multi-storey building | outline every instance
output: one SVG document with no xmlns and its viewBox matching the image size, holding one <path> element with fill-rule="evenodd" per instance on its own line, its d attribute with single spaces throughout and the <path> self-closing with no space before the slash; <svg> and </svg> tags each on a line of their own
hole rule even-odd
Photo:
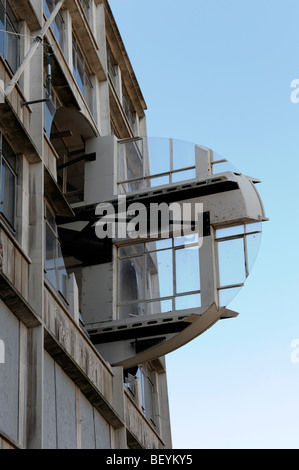
<svg viewBox="0 0 299 470">
<path fill-rule="evenodd" d="M 226 306 L 230 298 L 243 284 L 248 274 L 264 214 L 261 202 L 254 185 L 257 181 L 220 166 L 227 162 L 216 158 L 211 150 L 172 140 L 151 140 L 147 138 L 144 99 L 107 0 L 0 0 L 0 131 L 1 173 L 0 234 L 1 238 L 0 297 L 0 448 L 171 448 L 171 436 L 165 361 L 164 356 L 202 333 L 219 319 L 235 316 Z M 110 238 L 99 237 L 100 230 L 111 226 L 114 210 L 129 223 L 137 212 L 147 212 L 154 204 L 169 203 L 178 219 L 185 202 L 203 204 L 201 233 L 192 233 L 193 238 L 176 236 L 174 219 L 167 237 L 159 237 L 163 228 L 158 223 L 156 237 L 149 237 L 147 230 L 138 238 L 112 230 Z M 224 269 L 229 249 L 235 256 L 233 271 Z M 104 201 L 112 219 L 100 225 Z M 194 227 L 196 217 L 192 212 L 190 229 Z"/>
</svg>

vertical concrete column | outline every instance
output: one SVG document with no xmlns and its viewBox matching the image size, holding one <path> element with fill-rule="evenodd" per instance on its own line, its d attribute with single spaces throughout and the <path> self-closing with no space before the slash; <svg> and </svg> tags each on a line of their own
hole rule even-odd
<svg viewBox="0 0 299 470">
<path fill-rule="evenodd" d="M 28 330 L 28 364 L 27 387 L 27 417 L 26 421 L 27 427 L 26 433 L 27 443 L 26 448 L 31 449 L 43 449 L 43 365 L 44 343 L 43 327 L 40 326 L 35 328 Z"/>
<path fill-rule="evenodd" d="M 211 164 L 212 158 L 212 151 L 209 149 L 205 149 L 201 147 L 197 146 L 195 146 L 195 150 L 196 172 L 196 176 L 197 180 L 201 180 L 207 178 L 208 176 L 212 174 Z"/>
<path fill-rule="evenodd" d="M 29 250 L 29 227 L 28 223 L 29 217 L 29 170 L 30 166 L 27 160 L 24 156 L 19 156 L 18 161 L 18 168 L 17 191 L 17 207 L 16 211 L 17 231 L 17 239 L 23 250 L 28 256 Z"/>
<path fill-rule="evenodd" d="M 93 94 L 92 99 L 92 108 L 91 110 L 93 118 L 94 119 L 98 129 L 100 130 L 101 128 L 101 111 L 100 113 L 101 107 L 101 101 L 100 84 L 96 76 L 94 74 L 92 77 L 91 75 L 92 91 Z"/>
<path fill-rule="evenodd" d="M 27 345 L 28 343 L 28 339 L 27 328 L 20 321 L 20 356 L 19 379 L 19 427 L 18 425 L 19 433 L 19 438 L 18 440 L 21 448 L 26 448 L 27 435 L 26 430 L 26 420 L 27 402 L 28 382 L 28 349 Z"/>
<path fill-rule="evenodd" d="M 165 444 L 165 448 L 170 449 L 172 448 L 171 430 L 170 426 L 169 403 L 168 396 L 167 377 L 166 372 L 158 374 L 157 383 L 159 400 L 160 426 L 160 434 Z"/>
<path fill-rule="evenodd" d="M 113 405 L 121 420 L 125 423 L 125 406 L 124 397 L 123 374 L 123 367 L 116 367 L 112 369 L 114 374 L 113 383 Z M 126 428 L 127 427 L 123 426 L 120 428 L 115 430 L 115 440 L 114 445 L 116 449 L 127 449 Z"/>
<path fill-rule="evenodd" d="M 97 117 L 97 123 L 101 136 L 110 135 L 111 131 L 110 114 L 109 93 L 109 89 L 108 80 L 103 80 L 105 81 L 98 82 L 97 91 L 96 89 L 97 97 L 97 102 L 99 107 Z M 105 8 L 104 3 L 100 3 L 96 9 L 96 39 L 98 43 L 102 47 L 99 47 L 98 53 L 101 63 L 107 77 L 107 60 L 106 37 L 105 14 Z"/>
<path fill-rule="evenodd" d="M 43 309 L 44 273 L 44 260 L 45 244 L 44 235 L 45 231 L 44 222 L 44 183 L 43 164 L 41 163 L 30 164 L 29 175 L 29 256 L 32 262 L 29 266 L 29 302 L 37 314 L 43 319 Z"/>
<path fill-rule="evenodd" d="M 81 449 L 82 447 L 82 423 L 81 404 L 81 393 L 80 389 L 76 386 L 75 390 L 76 396 L 76 423 L 77 443 L 77 449 Z"/>
<path fill-rule="evenodd" d="M 71 71 L 73 70 L 73 66 L 72 45 L 72 20 L 70 14 L 68 10 L 62 10 L 62 14 L 64 22 L 65 28 L 65 40 L 64 51 L 64 56 Z"/>
<path fill-rule="evenodd" d="M 216 260 L 215 247 L 214 236 L 214 232 L 212 231 L 210 236 L 203 237 L 202 245 L 199 251 L 200 263 L 201 295 L 201 302 L 202 306 L 209 306 L 215 302 L 217 302 L 217 277 Z"/>
<path fill-rule="evenodd" d="M 20 32 L 23 36 L 20 36 L 20 60 L 22 61 L 31 46 L 32 40 L 30 37 L 32 35 L 25 21 L 22 21 L 20 25 Z M 19 83 L 24 95 L 26 100 L 29 99 L 30 91 L 30 67 L 26 67 L 25 70 L 20 78 Z"/>
<path fill-rule="evenodd" d="M 29 100 L 39 100 L 44 98 L 44 88 L 43 57 L 44 53 L 42 44 L 41 43 L 27 66 L 30 70 L 30 95 Z M 43 133 L 44 123 L 44 103 L 38 103 L 30 105 L 32 110 L 30 121 L 30 133 L 31 137 L 35 144 L 41 156 L 43 155 L 44 132 Z"/>
<path fill-rule="evenodd" d="M 108 81 L 104 80 L 106 81 L 99 82 L 98 94 L 99 98 L 100 108 L 99 107 L 98 121 L 100 133 L 103 137 L 111 134 L 110 110 L 109 97 L 109 88 Z"/>
<path fill-rule="evenodd" d="M 96 23 L 96 27 L 95 29 L 96 33 L 96 37 L 97 43 L 102 47 L 99 47 L 98 53 L 101 63 L 106 74 L 107 74 L 107 58 L 106 41 L 106 37 L 105 14 L 105 7 L 104 3 L 100 3 L 96 8 L 96 13 L 94 16 L 94 20 Z"/>
<path fill-rule="evenodd" d="M 43 1 L 37 0 L 31 0 L 31 3 L 35 11 L 35 12 L 41 23 L 42 25 L 43 11 Z"/>
<path fill-rule="evenodd" d="M 78 325 L 79 323 L 79 294 L 78 287 L 74 273 L 71 273 L 69 277 L 68 278 L 68 295 L 69 311 L 76 322 Z"/>
</svg>

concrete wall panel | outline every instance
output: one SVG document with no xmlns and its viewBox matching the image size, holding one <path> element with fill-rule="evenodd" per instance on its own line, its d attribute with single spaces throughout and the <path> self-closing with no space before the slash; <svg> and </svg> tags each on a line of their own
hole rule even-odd
<svg viewBox="0 0 299 470">
<path fill-rule="evenodd" d="M 93 407 L 87 399 L 81 393 L 81 449 L 95 449 L 95 433 L 94 418 L 94 414 Z"/>
<path fill-rule="evenodd" d="M 0 363 L 0 430 L 16 442 L 18 442 L 18 419 L 19 379 L 19 321 L 1 300 L 0 303 L 0 338 L 4 347 L 4 362 Z"/>
<path fill-rule="evenodd" d="M 109 449 L 111 448 L 110 439 L 110 426 L 100 414 L 97 410 L 94 410 L 95 435 L 96 449 Z"/>
<path fill-rule="evenodd" d="M 44 439 L 44 449 L 53 449 L 57 448 L 56 421 L 56 404 L 55 381 L 55 362 L 46 351 L 44 354 L 44 411 L 43 409 L 44 417 L 43 435 Z"/>
<path fill-rule="evenodd" d="M 56 363 L 55 367 L 56 373 L 56 384 L 57 428 L 57 433 L 58 449 L 73 449 L 77 448 L 76 412 L 76 393 L 74 384 Z"/>
</svg>

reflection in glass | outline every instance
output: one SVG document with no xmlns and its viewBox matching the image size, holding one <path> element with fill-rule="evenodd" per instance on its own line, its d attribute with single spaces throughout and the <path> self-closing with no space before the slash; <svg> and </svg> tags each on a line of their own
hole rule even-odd
<svg viewBox="0 0 299 470">
<path fill-rule="evenodd" d="M 148 138 L 146 139 L 138 139 L 131 141 L 119 141 L 118 149 L 118 178 L 119 190 L 123 192 L 128 192 L 139 189 L 168 185 L 168 184 L 192 180 L 196 179 L 195 145 L 188 142 L 164 138 Z M 135 187 L 128 184 L 131 179 L 136 179 Z"/>
<path fill-rule="evenodd" d="M 132 301 L 144 298 L 143 297 L 144 288 L 143 261 L 143 257 L 137 257 L 133 258 L 130 258 L 119 261 L 119 301 Z"/>
<path fill-rule="evenodd" d="M 142 244 L 134 244 L 136 245 L 131 245 L 119 248 L 119 257 L 124 257 L 141 254 L 143 253 L 144 245 Z"/>
<path fill-rule="evenodd" d="M 15 218 L 15 175 L 8 166 L 3 159 L 1 170 L 2 174 L 1 175 L 1 195 L 0 212 L 2 212 L 11 225 L 14 226 Z"/>
<path fill-rule="evenodd" d="M 172 250 L 163 250 L 165 251 L 154 252 L 146 255 L 146 271 L 147 279 L 146 298 L 151 299 L 162 297 L 167 297 L 173 295 L 173 275 L 172 254 Z"/>
<path fill-rule="evenodd" d="M 142 316 L 146 314 L 146 307 L 144 303 L 135 303 L 133 304 L 123 305 L 118 307 L 118 313 L 119 319 Z"/>
<path fill-rule="evenodd" d="M 67 274 L 60 244 L 57 235 L 55 219 L 46 206 L 46 218 L 47 216 L 46 225 L 46 243 L 45 266 L 46 278 L 50 283 L 54 289 L 62 294 L 66 299 L 67 293 Z"/>
<path fill-rule="evenodd" d="M 56 243 L 55 237 L 48 226 L 47 224 L 46 226 L 46 248 L 45 265 L 46 277 L 48 280 L 57 291 L 59 289 L 58 288 L 56 276 L 56 267 L 55 263 L 56 257 L 56 251 L 55 247 Z"/>
<path fill-rule="evenodd" d="M 182 237 L 176 241 L 181 247 L 175 247 L 172 239 L 166 239 L 119 248 L 118 257 L 118 304 L 119 318 L 137 315 L 166 313 L 175 310 L 177 304 L 182 310 L 185 295 L 175 304 L 177 294 L 186 294 L 186 308 L 200 307 L 200 282 L 199 249 L 197 244 L 189 247 L 184 246 L 189 240 Z M 192 237 L 193 244 L 196 237 Z"/>
<path fill-rule="evenodd" d="M 176 293 L 181 293 L 193 291 L 200 290 L 200 283 L 199 260 L 199 250 L 197 246 L 193 248 L 189 248 L 177 249 L 175 252 L 176 258 Z"/>
<path fill-rule="evenodd" d="M 184 246 L 192 244 L 198 244 L 198 233 L 191 233 L 191 234 L 179 237 L 174 238 L 174 246 L 178 247 L 179 246 Z"/>
</svg>

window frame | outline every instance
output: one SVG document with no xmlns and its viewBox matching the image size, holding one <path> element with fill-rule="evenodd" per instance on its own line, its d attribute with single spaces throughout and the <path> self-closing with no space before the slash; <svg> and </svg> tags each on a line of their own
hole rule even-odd
<svg viewBox="0 0 299 470">
<path fill-rule="evenodd" d="M 79 0 L 79 3 L 89 23 L 90 19 L 91 3 L 91 1 L 90 0 Z"/>
<path fill-rule="evenodd" d="M 45 248 L 44 267 L 45 279 L 50 288 L 56 292 L 64 301 L 67 305 L 67 273 L 61 248 L 61 244 L 58 235 L 57 227 L 54 215 L 49 205 L 45 199 L 44 210 L 45 232 L 44 236 L 45 238 Z M 51 261 L 53 261 L 53 268 L 47 268 L 47 263 L 48 259 L 47 256 L 48 252 L 47 237 L 48 232 L 54 242 L 54 249 L 53 251 L 54 255 Z M 65 275 L 66 277 L 65 282 L 65 286 L 60 286 L 60 280 L 59 271 L 60 269 L 58 261 L 60 258 L 63 259 Z M 55 278 L 55 283 L 52 282 L 50 276 L 48 275 L 53 270 Z M 48 216 L 48 214 L 52 218 L 52 222 Z M 62 254 L 59 257 L 59 251 Z"/>
<path fill-rule="evenodd" d="M 135 131 L 136 121 L 136 111 L 133 105 L 128 92 L 124 83 L 122 83 L 122 106 L 130 126 L 133 131 Z"/>
<path fill-rule="evenodd" d="M 183 243 L 184 237 L 170 237 L 166 239 L 146 241 L 137 242 L 132 245 L 123 245 L 117 247 L 117 290 L 116 307 L 118 319 L 129 318 L 120 313 L 123 308 L 131 307 L 133 312 L 137 311 L 142 313 L 133 313 L 129 316 L 141 317 L 145 315 L 164 314 L 170 312 L 180 311 L 182 309 L 176 308 L 177 299 L 200 295 L 199 304 L 195 307 L 187 307 L 182 310 L 187 310 L 190 308 L 201 308 L 201 296 L 202 292 L 201 288 L 200 269 L 200 251 L 198 247 L 198 241 L 190 242 L 187 237 L 187 243 Z M 160 253 L 169 251 L 171 255 L 172 294 L 158 297 L 146 294 L 148 284 L 152 285 L 149 281 L 149 271 L 147 267 L 146 259 L 148 255 Z M 176 255 L 179 250 L 197 248 L 198 261 L 199 289 L 187 291 L 179 291 L 177 283 L 177 259 Z M 130 260 L 137 259 L 142 269 L 142 277 L 143 283 L 142 292 L 143 296 L 137 299 L 125 300 L 121 299 L 121 262 L 125 260 Z M 150 243 L 155 243 L 164 240 L 170 241 L 170 246 L 162 248 L 148 249 L 145 247 Z M 130 253 L 125 255 L 121 255 L 121 250 L 132 247 L 137 246 L 143 249 L 135 254 Z M 165 302 L 166 308 L 165 312 L 162 307 L 160 312 L 155 312 L 155 303 L 159 303 Z M 139 297 L 139 292 L 137 288 L 137 297 Z M 167 310 L 169 307 L 171 301 L 171 309 Z M 176 242 L 181 238 L 182 242 Z"/>
<path fill-rule="evenodd" d="M 217 227 L 215 234 L 215 240 L 217 259 L 217 286 L 218 304 L 225 308 L 237 293 L 244 285 L 250 273 L 249 253 L 250 253 L 248 245 L 248 237 L 255 235 L 259 235 L 261 238 L 262 232 L 261 222 L 252 222 L 254 223 L 244 222 L 244 223 L 226 227 Z M 220 254 L 219 245 L 236 240 L 242 240 L 243 247 L 244 275 L 244 279 L 239 282 L 226 284 L 221 284 L 221 273 L 220 258 Z M 220 299 L 222 293 L 232 293 L 231 299 L 227 302 L 227 305 L 223 305 Z M 224 234 L 226 230 L 228 234 Z"/>
<path fill-rule="evenodd" d="M 8 0 L 0 0 L 0 8 L 3 7 L 4 21 L 3 30 L 4 28 L 5 32 L 0 32 L 0 53 L 11 71 L 15 73 L 19 65 L 20 61 L 20 38 L 18 30 L 18 21 Z M 16 51 L 15 57 L 16 63 L 14 64 L 10 63 L 9 58 L 9 39 L 12 35 L 16 40 Z M 7 24 L 8 22 L 12 31 L 9 31 Z M 1 44 L 3 41 L 3 50 Z"/>
<path fill-rule="evenodd" d="M 93 94 L 93 88 L 91 77 L 92 75 L 77 38 L 73 31 L 72 38 L 72 57 L 73 65 L 72 63 L 73 72 L 73 76 L 78 87 L 91 113 L 93 113 L 93 102 L 92 98 Z M 81 67 L 83 76 L 82 79 L 79 71 L 79 67 Z M 78 76 L 80 77 L 80 81 L 78 80 Z M 82 88 L 80 84 L 80 83 L 82 83 Z"/>
<path fill-rule="evenodd" d="M 0 213 L 6 224 L 11 229 L 15 232 L 16 230 L 16 217 L 17 195 L 17 155 L 12 148 L 8 141 L 1 132 L 0 134 Z M 13 220 L 10 220 L 9 216 L 4 209 L 5 187 L 5 180 L 3 180 L 3 173 L 5 176 L 5 172 L 3 170 L 4 164 L 8 170 L 13 178 Z M 14 167 L 12 164 L 4 153 L 3 150 L 4 147 L 3 142 L 3 138 L 9 148 L 9 151 L 13 154 L 15 162 Z"/>
<path fill-rule="evenodd" d="M 57 42 L 62 50 L 64 50 L 66 39 L 65 35 L 66 31 L 65 23 L 61 11 L 59 11 L 50 27 Z M 57 0 L 44 0 L 43 5 L 43 9 L 45 17 L 48 18 L 54 9 L 55 5 L 57 4 Z M 49 2 L 51 2 L 51 5 L 49 5 Z"/>
</svg>

